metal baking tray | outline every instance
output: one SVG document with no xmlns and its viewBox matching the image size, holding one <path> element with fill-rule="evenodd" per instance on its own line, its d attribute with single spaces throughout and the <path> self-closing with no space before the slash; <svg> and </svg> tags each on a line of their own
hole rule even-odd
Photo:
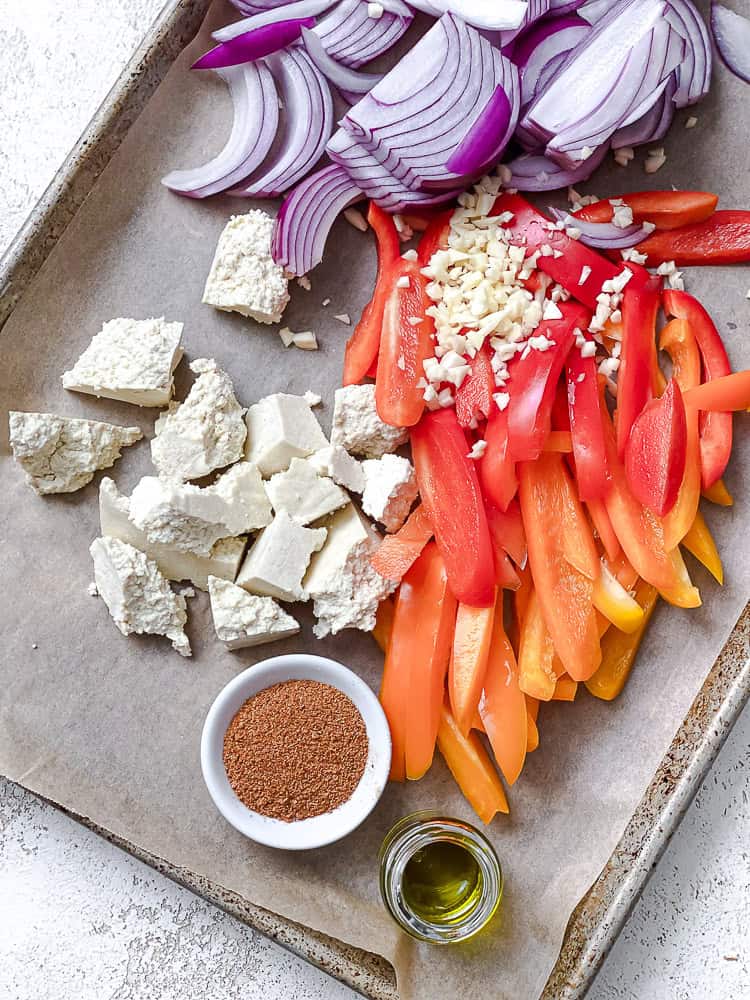
<svg viewBox="0 0 750 1000">
<path fill-rule="evenodd" d="M 750 604 L 740 617 L 726 645 L 718 657 L 604 869 L 570 918 L 561 952 L 540 1000 L 579 1000 L 584 997 L 646 883 L 649 876 L 750 695 Z M 209 0 L 170 0 L 152 25 L 145 38 L 0 262 L 0 329 L 75 214 L 181 49 L 193 38 L 205 14 Z M 244 921 L 372 1000 L 396 1000 L 395 977 L 389 964 L 380 957 L 349 946 L 262 909 L 195 874 L 150 854 L 79 817 L 75 817 L 125 850 Z"/>
</svg>

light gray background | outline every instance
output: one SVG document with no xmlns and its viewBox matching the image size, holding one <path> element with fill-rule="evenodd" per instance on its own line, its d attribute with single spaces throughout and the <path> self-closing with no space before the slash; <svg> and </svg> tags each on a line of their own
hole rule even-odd
<svg viewBox="0 0 750 1000">
<path fill-rule="evenodd" d="M 14 786 L 0 782 L 0 1000 L 185 998 L 268 1000 L 355 997 L 352 992 L 118 850 Z M 709 996 L 716 1000 L 750 997 L 747 929 L 750 922 L 750 712 L 745 712 L 660 864 L 592 991 L 592 1000 L 676 1000 Z M 6 247 L 162 4 L 160 0 L 80 0 L 64 5 L 57 0 L 0 0 L 0 252 Z"/>
</svg>

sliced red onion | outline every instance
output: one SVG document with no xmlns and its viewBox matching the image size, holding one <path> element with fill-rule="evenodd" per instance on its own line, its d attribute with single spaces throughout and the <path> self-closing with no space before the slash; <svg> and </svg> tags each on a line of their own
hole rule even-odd
<svg viewBox="0 0 750 1000">
<path fill-rule="evenodd" d="M 362 0 L 341 0 L 331 12 L 312 29 L 320 37 L 325 49 L 331 57 L 349 67 L 356 68 L 386 52 L 401 38 L 412 22 L 413 16 L 407 6 L 402 14 L 400 5 L 395 11 L 385 10 L 380 18 L 369 17 L 367 3 Z"/>
<path fill-rule="evenodd" d="M 492 0 L 492 4 L 484 0 L 431 0 L 431 6 L 437 10 L 438 14 L 453 13 L 472 26 L 481 29 L 493 31 L 518 30 L 526 19 L 529 6 L 528 0 Z M 531 0 L 532 4 L 539 0 Z"/>
<path fill-rule="evenodd" d="M 712 0 L 710 20 L 712 34 L 721 59 L 733 74 L 743 80 L 750 83 L 750 20 Z"/>
<path fill-rule="evenodd" d="M 313 63 L 327 79 L 339 89 L 349 93 L 361 95 L 370 91 L 382 78 L 382 74 L 361 73 L 349 68 L 338 62 L 327 53 L 319 36 L 307 28 L 302 28 L 302 39 L 308 54 Z"/>
<path fill-rule="evenodd" d="M 558 190 L 588 180 L 603 160 L 607 151 L 606 145 L 602 145 L 584 162 L 574 169 L 564 169 L 556 162 L 546 157 L 537 155 L 523 155 L 507 164 L 512 174 L 509 186 L 525 192 Z"/>
<path fill-rule="evenodd" d="M 641 224 L 635 223 L 622 229 L 609 222 L 591 222 L 579 219 L 564 211 L 551 207 L 549 211 L 552 217 L 558 222 L 564 223 L 566 227 L 573 227 L 580 232 L 580 241 L 588 246 L 599 249 L 626 249 L 636 245 L 641 242 L 652 232 L 654 227 L 645 223 Z"/>
<path fill-rule="evenodd" d="M 563 57 L 583 41 L 592 30 L 590 23 L 575 14 L 569 14 L 550 18 L 545 18 L 530 27 L 517 38 L 513 46 L 512 55 L 513 62 L 518 66 L 521 76 L 521 104 L 525 107 L 533 101 L 542 88 L 542 78 L 549 80 L 551 75 L 547 72 L 551 62 L 557 69 L 561 65 Z"/>
<path fill-rule="evenodd" d="M 518 27 L 512 30 L 503 31 L 501 37 L 501 43 L 503 47 L 510 45 L 519 34 L 531 25 L 548 14 L 551 6 L 551 0 L 528 0 L 527 10 L 523 19 Z"/>
<path fill-rule="evenodd" d="M 242 14 L 251 15 L 266 10 L 284 6 L 288 0 L 229 0 Z"/>
<path fill-rule="evenodd" d="M 310 27 L 315 23 L 313 18 L 300 18 L 274 22 L 236 36 L 228 41 L 220 43 L 200 58 L 192 65 L 191 69 L 215 69 L 237 65 L 257 60 L 286 47 L 299 38 L 303 27 Z"/>
<path fill-rule="evenodd" d="M 669 0 L 669 8 L 667 17 L 671 25 L 682 35 L 686 42 L 685 58 L 677 69 L 677 79 L 678 87 L 674 97 L 675 105 L 681 108 L 695 103 L 708 93 L 712 69 L 712 55 L 708 31 L 704 22 L 691 0 Z"/>
<path fill-rule="evenodd" d="M 612 0 L 588 0 L 578 8 L 578 13 L 592 25 L 596 24 L 599 20 L 611 10 L 612 6 Z"/>
<path fill-rule="evenodd" d="M 586 0 L 550 0 L 549 15 L 561 15 L 571 13 L 577 10 L 583 6 Z"/>
<path fill-rule="evenodd" d="M 650 110 L 636 121 L 618 129 L 614 134 L 611 141 L 611 147 L 616 150 L 625 147 L 633 147 L 655 142 L 664 137 L 669 129 L 674 118 L 675 106 L 673 99 L 677 86 L 674 72 L 669 80 L 663 93 Z"/>
<path fill-rule="evenodd" d="M 497 158 L 498 152 L 498 136 L 505 137 L 511 123 L 512 109 L 506 93 L 502 87 L 498 86 L 446 163 L 446 170 L 457 175 L 471 176 L 476 174 Z"/>
<path fill-rule="evenodd" d="M 306 18 L 314 18 L 324 12 L 334 4 L 335 0 L 296 0 L 296 2 L 286 3 L 280 7 L 274 7 L 251 15 L 218 29 L 212 33 L 212 38 L 219 42 L 228 41 L 244 33 L 266 25 L 288 20 Z"/>
<path fill-rule="evenodd" d="M 239 196 L 272 197 L 282 193 L 301 181 L 321 156 L 332 131 L 333 119 L 333 104 L 328 83 L 303 49 L 297 47 L 276 54 L 268 60 L 275 77 L 281 103 L 285 113 L 277 147 L 273 149 L 265 164 L 243 184 L 228 193 Z"/>
<path fill-rule="evenodd" d="M 220 153 L 202 167 L 186 170 L 173 171 L 162 179 L 162 183 L 175 192 L 194 198 L 203 198 L 226 189 L 246 178 L 261 164 L 269 151 L 277 131 L 279 115 L 277 94 L 271 72 L 264 63 L 251 63 L 217 71 L 229 88 L 234 110 L 234 121 L 229 139 Z"/>
</svg>

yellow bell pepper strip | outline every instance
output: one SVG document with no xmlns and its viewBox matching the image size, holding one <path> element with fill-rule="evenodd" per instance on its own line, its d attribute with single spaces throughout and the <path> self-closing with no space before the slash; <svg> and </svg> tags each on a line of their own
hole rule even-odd
<svg viewBox="0 0 750 1000">
<path fill-rule="evenodd" d="M 593 581 L 599 574 L 599 562 L 590 528 L 570 482 L 561 455 L 544 454 L 534 462 L 519 463 L 519 499 L 527 537 L 529 563 L 540 608 L 556 652 L 567 673 L 575 680 L 584 680 L 596 671 L 601 657 L 595 610 L 593 606 Z"/>
<path fill-rule="evenodd" d="M 723 568 L 719 554 L 713 538 L 702 514 L 698 510 L 693 524 L 682 540 L 683 546 L 708 569 L 720 585 L 723 585 Z"/>
<path fill-rule="evenodd" d="M 699 384 L 685 393 L 685 402 L 686 406 L 705 411 L 715 411 L 726 412 L 750 409 L 750 369 L 746 369 Z"/>
<path fill-rule="evenodd" d="M 594 528 L 595 533 L 602 545 L 607 556 L 611 560 L 616 559 L 621 551 L 619 542 L 615 533 L 605 505 L 602 500 L 590 500 L 585 505 Z"/>
<path fill-rule="evenodd" d="M 644 287 L 631 287 L 632 282 L 625 287 L 622 304 L 623 332 L 620 367 L 618 375 L 617 426 L 617 453 L 622 459 L 632 427 L 637 418 L 652 398 L 652 376 L 657 364 L 655 336 L 656 320 L 660 304 L 659 286 L 650 280 Z"/>
<path fill-rule="evenodd" d="M 373 637 L 383 653 L 387 653 L 389 643 L 392 631 L 395 608 L 395 601 L 392 597 L 387 597 L 380 602 L 376 616 L 376 622 L 372 633 Z"/>
<path fill-rule="evenodd" d="M 525 761 L 528 729 L 526 699 L 519 685 L 519 671 L 514 653 L 504 629 L 502 594 L 495 607 L 491 647 L 482 693 L 479 704 L 479 713 L 496 761 L 507 783 L 513 785 L 521 773 Z"/>
<path fill-rule="evenodd" d="M 624 632 L 631 633 L 639 628 L 643 619 L 643 611 L 637 602 L 610 571 L 606 564 L 602 563 L 600 575 L 594 583 L 593 596 L 593 602 L 598 611 L 611 623 L 617 628 Z"/>
<path fill-rule="evenodd" d="M 650 400 L 635 419 L 625 446 L 624 460 L 627 479 L 635 498 L 662 518 L 674 508 L 685 473 L 688 435 L 685 407 L 677 381 L 672 377 L 661 397 Z"/>
<path fill-rule="evenodd" d="M 727 489 L 723 479 L 720 479 L 710 487 L 702 489 L 702 496 L 711 502 L 720 506 L 727 507 L 733 506 L 734 501 L 732 496 Z"/>
<path fill-rule="evenodd" d="M 563 674 L 557 681 L 553 695 L 551 700 L 556 701 L 566 701 L 570 702 L 574 701 L 577 693 L 578 686 L 578 682 L 569 677 L 567 674 Z"/>
<path fill-rule="evenodd" d="M 636 631 L 629 634 L 610 628 L 602 641 L 602 662 L 596 673 L 584 683 L 592 695 L 603 700 L 610 701 L 620 694 L 628 677 L 637 652 L 658 599 L 658 591 L 649 584 L 641 580 L 636 587 L 636 598 L 643 611 L 643 622 Z"/>
<path fill-rule="evenodd" d="M 507 798 L 498 774 L 477 733 L 471 731 L 468 736 L 463 736 L 447 705 L 443 704 L 440 715 L 437 739 L 437 745 L 448 767 L 462 792 L 483 823 L 488 824 L 498 812 L 509 814 Z"/>
<path fill-rule="evenodd" d="M 465 735 L 470 731 L 472 719 L 477 709 L 485 679 L 493 634 L 495 607 L 477 608 L 462 604 L 458 604 L 448 678 L 448 689 L 452 713 L 461 732 Z M 499 591 L 499 600 L 502 605 L 502 591 Z"/>
<path fill-rule="evenodd" d="M 419 505 L 410 514 L 406 521 L 397 532 L 385 536 L 370 561 L 374 569 L 384 578 L 392 580 L 401 580 L 433 536 L 432 524 L 423 506 Z"/>
<path fill-rule="evenodd" d="M 532 589 L 520 627 L 518 660 L 519 678 L 519 686 L 523 692 L 539 701 L 551 701 L 558 675 L 565 671 L 563 667 L 557 668 L 554 645 L 544 620 L 536 593 Z"/>
<path fill-rule="evenodd" d="M 669 550 L 678 545 L 694 521 L 700 498 L 701 465 L 698 414 L 685 403 L 686 431 L 686 461 L 684 474 L 675 505 L 664 517 L 664 530 L 665 546 Z M 659 343 L 660 349 L 668 353 L 672 362 L 672 376 L 679 386 L 685 400 L 687 394 L 700 384 L 701 376 L 700 354 L 690 325 L 686 320 L 674 319 L 667 324 L 661 332 Z"/>
</svg>

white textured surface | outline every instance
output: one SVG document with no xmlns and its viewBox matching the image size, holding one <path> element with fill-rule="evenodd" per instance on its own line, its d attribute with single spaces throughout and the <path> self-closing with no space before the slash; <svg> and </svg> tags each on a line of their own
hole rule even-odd
<svg viewBox="0 0 750 1000">
<path fill-rule="evenodd" d="M 0 780 L 0 1000 L 166 1000 L 178 996 L 184 1000 L 352 1000 L 357 995 L 19 789 Z M 750 712 L 745 712 L 664 856 L 590 994 L 590 1000 L 741 1000 L 750 996 L 750 956 L 747 943 L 750 914 Z M 162 0 L 77 0 L 73 5 L 56 0 L 0 0 L 0 210 L 0 252 L 5 249 L 160 7 Z"/>
</svg>

